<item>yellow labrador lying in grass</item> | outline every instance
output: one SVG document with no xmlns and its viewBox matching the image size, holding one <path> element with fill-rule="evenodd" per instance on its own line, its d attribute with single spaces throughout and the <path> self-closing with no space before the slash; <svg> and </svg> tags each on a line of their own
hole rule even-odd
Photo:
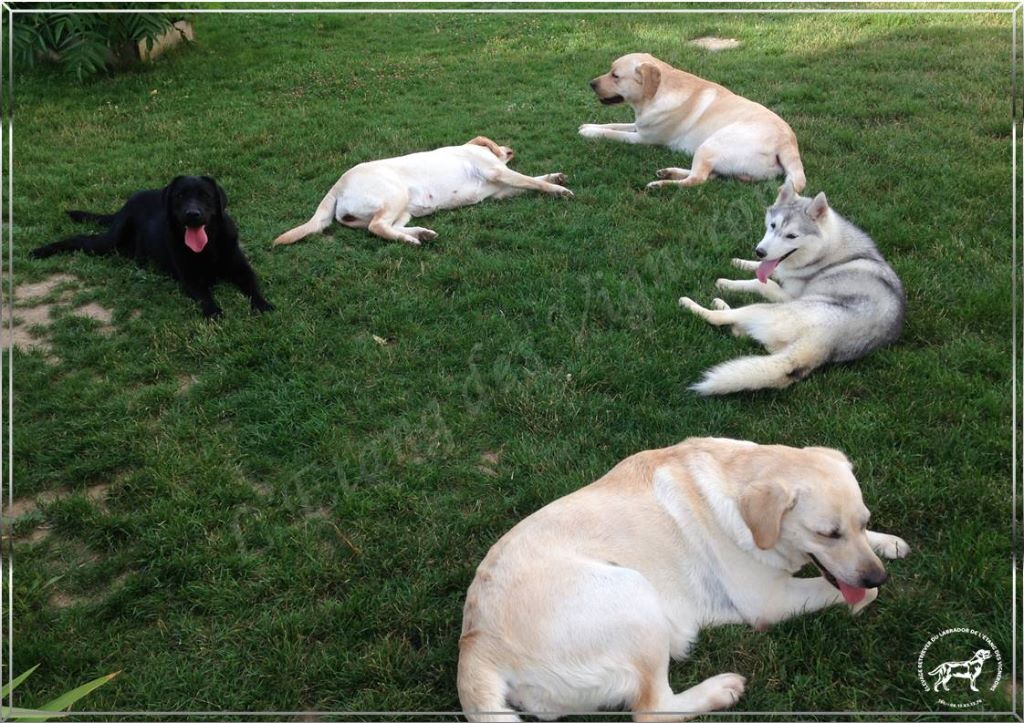
<svg viewBox="0 0 1024 723">
<path fill-rule="evenodd" d="M 784 120 L 764 106 L 735 94 L 722 86 L 677 69 L 649 54 L 633 53 L 616 59 L 609 73 L 593 79 L 590 84 L 602 103 L 608 105 L 626 102 L 635 110 L 635 123 L 582 124 L 578 133 L 585 138 L 603 138 L 638 144 L 661 145 L 693 155 L 691 169 L 665 168 L 656 173 L 662 180 L 649 183 L 648 188 L 666 185 L 691 186 L 701 184 L 713 175 L 733 176 L 743 180 L 766 180 L 785 172 L 798 192 L 805 186 L 805 177 L 795 134 Z"/>
<path fill-rule="evenodd" d="M 878 556 L 903 558 L 910 549 L 902 538 L 867 530 L 869 516 L 849 461 L 840 451 L 823 448 L 798 449 L 717 438 L 692 438 L 672 447 L 642 452 L 624 460 L 598 481 L 550 504 L 520 522 L 488 551 L 469 589 L 465 605 L 458 668 L 458 691 L 463 709 L 470 721 L 519 721 L 515 708 L 547 719 L 626 704 L 636 721 L 680 720 L 733 705 L 743 691 L 746 679 L 735 673 L 722 673 L 676 695 L 667 679 L 670 658 L 685 659 L 701 628 L 734 622 L 763 627 L 799 614 L 846 602 L 855 614 L 872 602 L 888 574 Z M 807 563 L 815 563 L 823 575 L 809 579 L 792 576 Z"/>
<path fill-rule="evenodd" d="M 572 191 L 562 186 L 566 176 L 559 172 L 531 178 L 506 167 L 514 155 L 512 148 L 499 146 L 490 139 L 478 136 L 466 144 L 359 164 L 343 174 L 321 202 L 310 221 L 280 235 L 273 244 L 290 244 L 330 226 L 333 218 L 350 228 L 366 228 L 375 235 L 416 245 L 436 237 L 436 232 L 425 228 L 405 226 L 411 218 L 428 215 L 440 210 L 475 204 L 488 198 L 506 198 L 526 190 L 537 190 L 564 197 L 573 197 Z"/>
</svg>

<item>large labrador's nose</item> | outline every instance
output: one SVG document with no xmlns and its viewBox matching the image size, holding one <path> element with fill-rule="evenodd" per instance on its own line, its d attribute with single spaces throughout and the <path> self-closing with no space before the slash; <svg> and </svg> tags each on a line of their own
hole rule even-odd
<svg viewBox="0 0 1024 723">
<path fill-rule="evenodd" d="M 596 91 L 597 85 L 600 79 L 596 78 L 590 81 L 589 84 L 592 89 Z"/>
<path fill-rule="evenodd" d="M 197 224 L 202 220 L 202 215 L 199 210 L 193 209 L 187 209 L 183 215 L 184 219 L 187 224 Z"/>
<path fill-rule="evenodd" d="M 883 568 L 879 568 L 869 573 L 863 574 L 860 580 L 861 586 L 865 588 L 877 588 L 884 584 L 889 578 L 889 573 Z"/>
</svg>

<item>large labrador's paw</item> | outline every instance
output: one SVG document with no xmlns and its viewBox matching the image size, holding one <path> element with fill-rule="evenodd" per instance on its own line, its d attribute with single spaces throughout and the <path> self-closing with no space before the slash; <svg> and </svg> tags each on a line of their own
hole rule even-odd
<svg viewBox="0 0 1024 723">
<path fill-rule="evenodd" d="M 869 542 L 873 550 L 880 556 L 887 559 L 901 559 L 907 556 L 910 551 L 910 547 L 908 543 L 900 537 L 893 535 L 871 531 L 869 534 Z"/>
<path fill-rule="evenodd" d="M 860 614 L 862 611 L 876 599 L 878 595 L 878 588 L 868 588 L 863 599 L 851 607 L 851 614 L 856 615 Z"/>
<path fill-rule="evenodd" d="M 548 174 L 547 179 L 550 183 L 561 186 L 564 186 L 567 180 L 566 174 L 559 172 L 555 172 L 557 173 Z"/>
<path fill-rule="evenodd" d="M 703 708 L 709 711 L 713 711 L 731 707 L 736 704 L 744 691 L 746 681 L 743 676 L 733 673 L 720 674 L 701 682 L 698 688 L 705 697 Z"/>
<path fill-rule="evenodd" d="M 598 138 L 602 136 L 603 131 L 599 125 L 595 124 L 582 124 L 578 130 L 579 135 L 585 138 Z"/>
</svg>

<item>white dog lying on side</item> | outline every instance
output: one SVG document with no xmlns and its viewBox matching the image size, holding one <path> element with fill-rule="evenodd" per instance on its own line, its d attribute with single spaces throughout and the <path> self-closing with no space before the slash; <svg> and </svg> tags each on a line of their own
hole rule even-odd
<svg viewBox="0 0 1024 723">
<path fill-rule="evenodd" d="M 506 167 L 514 155 L 512 148 L 500 146 L 481 135 L 465 144 L 359 164 L 346 172 L 328 192 L 309 221 L 280 235 L 273 244 L 290 244 L 330 226 L 332 218 L 350 228 L 366 228 L 375 235 L 416 245 L 436 237 L 436 232 L 425 228 L 405 226 L 411 218 L 428 215 L 440 210 L 475 204 L 488 198 L 506 198 L 526 190 L 537 190 L 564 197 L 573 197 L 572 191 L 562 186 L 566 176 L 559 172 L 531 178 Z"/>
<path fill-rule="evenodd" d="M 823 448 L 798 449 L 717 438 L 692 438 L 672 447 L 642 452 L 626 459 L 599 480 L 542 508 L 519 523 L 492 547 L 478 569 L 466 597 L 458 667 L 458 692 L 469 721 L 520 721 L 515 709 L 547 719 L 626 704 L 636 721 L 680 720 L 735 704 L 746 680 L 734 672 L 716 675 L 677 695 L 669 688 L 669 658 L 684 659 L 702 628 L 733 622 L 763 627 L 796 615 L 845 602 L 856 613 L 872 602 L 888 576 L 879 557 L 903 558 L 910 549 L 902 538 L 867 530 L 869 516 L 849 461 L 840 451 Z M 792 576 L 807 563 L 814 563 L 823 575 L 809 579 Z"/>
</svg>

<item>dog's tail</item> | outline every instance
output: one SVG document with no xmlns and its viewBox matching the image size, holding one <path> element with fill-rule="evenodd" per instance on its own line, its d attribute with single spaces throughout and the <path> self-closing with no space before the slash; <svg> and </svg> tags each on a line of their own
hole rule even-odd
<svg viewBox="0 0 1024 723">
<path fill-rule="evenodd" d="M 522 720 L 506 702 L 507 684 L 496 667 L 483 650 L 484 644 L 477 632 L 464 633 L 459 642 L 460 651 L 457 676 L 457 687 L 461 706 L 469 723 L 516 723 Z"/>
<path fill-rule="evenodd" d="M 79 223 L 93 222 L 105 225 L 110 225 L 115 218 L 115 214 L 101 214 L 80 210 L 69 210 L 65 213 L 70 217 L 72 221 Z"/>
<path fill-rule="evenodd" d="M 946 665 L 946 663 L 943 663 L 931 671 L 926 674 L 932 676 L 939 675 L 943 674 L 943 669 Z"/>
<path fill-rule="evenodd" d="M 783 388 L 803 378 L 827 360 L 819 345 L 796 342 L 778 352 L 767 356 L 753 356 L 743 357 L 719 364 L 706 372 L 703 379 L 689 388 L 694 391 L 705 396 L 768 388 Z"/>
<path fill-rule="evenodd" d="M 323 231 L 331 225 L 333 219 L 336 202 L 336 198 L 332 189 L 320 203 L 311 219 L 305 223 L 297 227 L 283 233 L 273 241 L 273 245 L 284 245 L 294 243 L 311 234 Z"/>
<path fill-rule="evenodd" d="M 803 190 L 806 185 L 806 180 L 803 167 L 795 137 L 788 143 L 784 144 L 777 154 L 778 161 L 784 170 L 787 178 L 792 184 L 795 191 L 799 193 Z"/>
</svg>

